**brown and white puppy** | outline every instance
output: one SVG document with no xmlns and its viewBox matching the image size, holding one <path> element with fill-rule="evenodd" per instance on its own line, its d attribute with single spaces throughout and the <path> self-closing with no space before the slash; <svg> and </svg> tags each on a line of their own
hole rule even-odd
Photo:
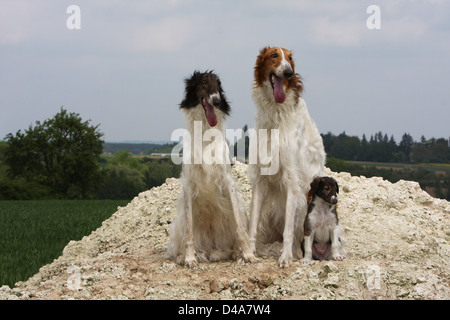
<svg viewBox="0 0 450 320">
<path fill-rule="evenodd" d="M 311 184 L 311 189 L 308 195 L 309 202 L 307 214 L 304 224 L 304 239 L 302 244 L 302 248 L 304 253 L 303 263 L 309 263 L 312 259 L 319 260 L 343 260 L 346 254 L 344 245 L 345 241 L 343 227 L 338 224 L 337 206 L 339 189 L 338 184 L 335 179 L 328 177 L 316 177 Z"/>
</svg>

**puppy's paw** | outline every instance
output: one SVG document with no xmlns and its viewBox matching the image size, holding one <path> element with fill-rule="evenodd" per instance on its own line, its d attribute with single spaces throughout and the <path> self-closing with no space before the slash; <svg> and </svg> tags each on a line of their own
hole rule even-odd
<svg viewBox="0 0 450 320">
<path fill-rule="evenodd" d="M 332 259 L 336 261 L 340 261 L 344 260 L 344 256 L 340 255 L 336 255 L 332 256 Z"/>
<path fill-rule="evenodd" d="M 300 260 L 300 263 L 303 265 L 313 264 L 314 262 L 309 258 L 304 258 Z"/>
</svg>

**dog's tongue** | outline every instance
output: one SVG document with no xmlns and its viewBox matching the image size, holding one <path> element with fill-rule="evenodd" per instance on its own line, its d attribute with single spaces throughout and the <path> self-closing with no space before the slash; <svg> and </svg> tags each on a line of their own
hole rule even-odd
<svg viewBox="0 0 450 320">
<path fill-rule="evenodd" d="M 281 104 L 282 103 L 285 101 L 286 97 L 283 86 L 283 79 L 274 75 L 274 98 L 276 102 Z"/>
<path fill-rule="evenodd" d="M 207 120 L 210 126 L 213 127 L 217 125 L 217 118 L 214 109 L 214 107 L 209 104 L 206 100 L 206 98 L 203 102 L 203 105 L 205 109 L 206 115 Z"/>
</svg>

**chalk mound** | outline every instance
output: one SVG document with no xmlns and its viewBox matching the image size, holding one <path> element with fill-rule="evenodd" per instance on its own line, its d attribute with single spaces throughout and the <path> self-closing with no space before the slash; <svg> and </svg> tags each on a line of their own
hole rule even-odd
<svg viewBox="0 0 450 320">
<path fill-rule="evenodd" d="M 121 207 L 95 231 L 81 240 L 69 242 L 60 257 L 40 269 L 38 273 L 25 282 L 20 282 L 12 289 L 6 286 L 0 287 L 0 299 L 449 299 L 450 225 L 450 202 L 433 198 L 423 191 L 416 182 L 402 181 L 393 184 L 380 178 L 355 177 L 347 173 L 334 173 L 327 169 L 325 174 L 334 177 L 338 182 L 341 190 L 338 210 L 340 221 L 345 229 L 349 254 L 344 261 L 324 261 L 305 266 L 296 261 L 290 268 L 279 270 L 276 258 L 266 258 L 255 264 L 238 264 L 234 261 L 204 264 L 193 270 L 178 265 L 167 258 L 165 252 L 170 224 L 176 217 L 176 200 L 181 188 L 178 179 L 169 179 L 162 185 L 140 194 L 125 207 Z M 251 198 L 251 188 L 248 181 L 246 165 L 238 163 L 233 168 L 233 174 L 239 185 L 241 193 L 248 208 Z"/>
</svg>

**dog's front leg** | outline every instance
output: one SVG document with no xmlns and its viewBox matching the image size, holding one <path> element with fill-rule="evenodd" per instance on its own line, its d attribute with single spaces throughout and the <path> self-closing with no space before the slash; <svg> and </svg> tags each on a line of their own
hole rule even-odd
<svg viewBox="0 0 450 320">
<path fill-rule="evenodd" d="M 261 196 L 260 187 L 258 183 L 256 183 L 253 188 L 252 194 L 250 218 L 249 233 L 249 242 L 250 250 L 254 253 L 256 253 L 256 241 L 257 231 L 261 206 L 262 197 Z"/>
<path fill-rule="evenodd" d="M 341 252 L 342 247 L 341 242 L 339 238 L 340 234 L 342 234 L 341 227 L 338 225 L 332 229 L 331 234 L 331 258 L 334 260 L 343 260 L 344 256 Z"/>
<path fill-rule="evenodd" d="M 292 264 L 293 260 L 293 247 L 294 235 L 295 221 L 296 203 L 297 205 L 296 197 L 299 196 L 295 194 L 294 188 L 288 187 L 286 204 L 285 221 L 284 229 L 283 234 L 283 246 L 282 253 L 278 261 L 279 267 L 282 268 L 287 268 Z"/>
<path fill-rule="evenodd" d="M 188 190 L 184 190 L 184 202 L 185 208 L 184 208 L 186 216 L 186 227 L 185 258 L 184 264 L 190 268 L 193 268 L 197 266 L 197 261 L 195 255 L 193 225 L 192 199 L 191 193 L 189 194 Z M 185 188 L 188 189 L 190 188 Z"/>
<path fill-rule="evenodd" d="M 307 264 L 311 262 L 312 260 L 312 249 L 314 236 L 314 232 L 311 232 L 308 234 L 307 235 L 305 231 L 304 241 L 303 242 L 304 252 L 304 256 L 302 260 L 300 261 L 304 264 Z"/>
<path fill-rule="evenodd" d="M 249 245 L 248 236 L 246 231 L 244 227 L 244 223 L 242 220 L 244 212 L 241 214 L 237 199 L 236 190 L 231 182 L 230 182 L 228 187 L 232 204 L 233 212 L 237 230 L 236 229 L 237 238 L 242 254 L 243 258 L 245 262 L 257 262 L 258 259 L 255 256 Z"/>
</svg>

